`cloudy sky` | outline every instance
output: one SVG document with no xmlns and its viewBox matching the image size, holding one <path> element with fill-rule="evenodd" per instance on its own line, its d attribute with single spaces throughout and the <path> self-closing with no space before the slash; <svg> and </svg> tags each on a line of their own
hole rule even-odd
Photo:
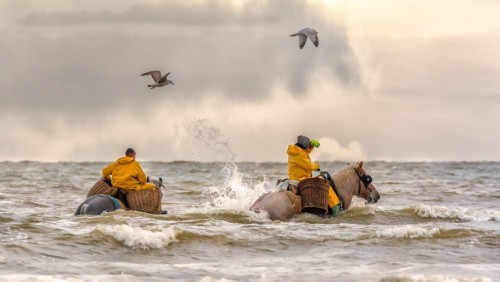
<svg viewBox="0 0 500 282">
<path fill-rule="evenodd" d="M 0 128 L 3 133 L 0 143 L 0 160 L 77 161 L 110 161 L 121 155 L 127 147 L 135 147 L 140 161 L 286 161 L 286 148 L 300 134 L 319 139 L 322 146 L 311 155 L 314 160 L 459 161 L 500 160 L 500 1 L 494 0 L 326 0 L 322 1 L 276 0 L 164 0 L 86 0 L 0 0 Z M 152 78 L 139 76 L 150 69 L 171 72 L 169 78 L 176 84 L 152 90 L 147 88 Z M 288 36 L 304 27 L 314 27 L 319 33 L 319 48 L 309 43 L 300 51 L 297 38 Z"/>
</svg>

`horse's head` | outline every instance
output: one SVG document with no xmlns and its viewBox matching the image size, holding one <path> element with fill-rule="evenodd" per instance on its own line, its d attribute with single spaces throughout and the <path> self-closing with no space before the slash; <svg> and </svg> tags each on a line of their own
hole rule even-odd
<svg viewBox="0 0 500 282">
<path fill-rule="evenodd" d="M 164 184 L 163 186 L 163 181 L 161 177 L 160 177 L 157 179 L 150 179 L 148 175 L 147 180 L 147 182 L 151 182 L 151 183 L 155 184 L 156 188 L 160 190 L 161 192 L 161 187 L 164 187 L 165 188 Z"/>
<path fill-rule="evenodd" d="M 354 170 L 359 178 L 359 186 L 357 196 L 362 198 L 366 200 L 368 204 L 372 203 L 376 203 L 380 198 L 380 196 L 375 186 L 373 185 L 371 176 L 367 174 L 363 167 L 363 163 L 362 161 L 354 165 Z"/>
</svg>

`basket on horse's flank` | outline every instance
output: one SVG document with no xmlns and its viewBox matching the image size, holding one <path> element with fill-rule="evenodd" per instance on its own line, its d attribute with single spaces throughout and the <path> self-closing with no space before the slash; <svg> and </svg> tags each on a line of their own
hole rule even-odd
<svg viewBox="0 0 500 282">
<path fill-rule="evenodd" d="M 304 212 L 322 215 L 326 214 L 328 209 L 328 191 L 330 186 L 327 180 L 322 178 L 316 177 L 314 178 L 308 178 L 300 181 L 298 185 L 300 193 L 301 198 L 302 212 Z"/>
<path fill-rule="evenodd" d="M 117 192 L 117 188 L 116 187 L 112 187 L 104 178 L 100 178 L 89 191 L 87 197 L 87 198 L 94 195 L 100 194 L 112 196 L 115 196 Z"/>
<path fill-rule="evenodd" d="M 153 190 L 154 189 L 138 190 L 131 190 L 127 191 L 126 198 L 129 205 L 130 209 L 134 210 L 153 214 L 157 214 L 161 213 L 161 197 L 162 197 L 160 188 Z"/>
</svg>

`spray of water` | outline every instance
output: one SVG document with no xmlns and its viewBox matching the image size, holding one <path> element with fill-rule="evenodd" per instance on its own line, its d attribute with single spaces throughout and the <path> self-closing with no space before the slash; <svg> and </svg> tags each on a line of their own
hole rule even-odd
<svg viewBox="0 0 500 282">
<path fill-rule="evenodd" d="M 195 118 L 187 117 L 184 121 L 183 128 L 185 136 L 182 146 L 184 151 L 189 152 L 194 161 L 209 161 L 234 162 L 236 158 L 236 154 L 232 150 L 228 140 L 223 135 L 220 129 L 212 124 L 207 118 Z"/>
<path fill-rule="evenodd" d="M 270 184 L 267 178 L 256 184 L 247 184 L 245 180 L 250 177 L 240 172 L 237 165 L 233 163 L 227 163 L 222 170 L 222 174 L 225 180 L 223 185 L 219 187 L 214 186 L 209 188 L 207 193 L 209 193 L 212 199 L 212 201 L 205 204 L 204 207 L 205 211 L 216 210 L 225 210 L 248 211 L 252 203 L 263 193 L 270 189 Z"/>
<path fill-rule="evenodd" d="M 213 186 L 206 190 L 212 200 L 208 202 L 204 205 L 205 212 L 223 210 L 248 211 L 250 206 L 262 193 L 266 192 L 266 188 L 270 186 L 267 179 L 255 184 L 252 183 L 252 179 L 247 175 L 240 172 L 238 167 L 235 163 L 236 156 L 231 149 L 228 139 L 224 137 L 219 128 L 215 126 L 206 118 L 199 118 L 187 117 L 184 122 L 183 129 L 185 133 L 186 143 L 183 148 L 195 156 L 197 161 L 201 160 L 222 162 L 224 165 L 220 173 L 225 182 L 221 185 Z"/>
</svg>

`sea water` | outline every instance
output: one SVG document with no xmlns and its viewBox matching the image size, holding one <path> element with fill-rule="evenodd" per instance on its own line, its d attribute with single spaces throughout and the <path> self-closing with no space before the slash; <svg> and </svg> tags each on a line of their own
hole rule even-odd
<svg viewBox="0 0 500 282">
<path fill-rule="evenodd" d="M 341 216 L 333 218 L 321 218 L 306 214 L 297 215 L 287 222 L 271 221 L 265 213 L 257 214 L 249 211 L 249 207 L 261 194 L 274 189 L 277 179 L 286 177 L 286 163 L 245 163 L 143 162 L 143 169 L 153 178 L 163 177 L 164 183 L 162 206 L 169 211 L 167 215 L 152 215 L 139 212 L 118 210 L 98 216 L 74 216 L 75 209 L 85 198 L 88 191 L 100 176 L 100 171 L 107 164 L 100 162 L 53 162 L 0 162 L 0 281 L 500 281 L 500 162 L 418 162 L 412 163 L 390 162 L 368 162 L 364 164 L 381 196 L 379 203 L 367 205 L 363 200 L 355 198 L 352 207 Z M 338 162 L 322 163 L 322 167 L 333 173 L 347 164 Z"/>
</svg>

